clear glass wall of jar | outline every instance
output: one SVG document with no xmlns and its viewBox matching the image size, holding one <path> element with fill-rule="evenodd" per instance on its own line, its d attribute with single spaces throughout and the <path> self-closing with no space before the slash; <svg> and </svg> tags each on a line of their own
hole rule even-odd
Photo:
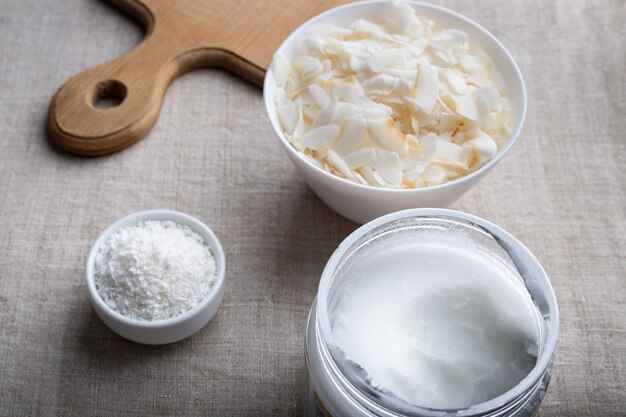
<svg viewBox="0 0 626 417">
<path fill-rule="evenodd" d="M 306 358 L 307 374 L 304 397 L 304 416 L 311 417 L 529 417 L 535 415 L 542 401 L 552 373 L 552 359 L 558 335 L 559 320 L 556 299 L 548 277 L 538 261 L 527 248 L 512 235 L 490 222 L 461 212 L 439 209 L 414 209 L 391 214 L 375 220 L 359 228 L 340 245 L 328 262 L 322 276 L 316 300 L 313 304 L 309 318 L 306 335 Z M 537 362 L 533 370 L 515 387 L 494 399 L 462 409 L 432 409 L 411 405 L 377 389 L 367 382 L 365 371 L 346 360 L 342 352 L 333 345 L 328 308 L 333 302 L 333 295 L 338 280 L 345 276 L 344 271 L 354 262 L 358 262 L 359 252 L 373 248 L 378 244 L 389 244 L 395 233 L 410 233 L 419 227 L 462 228 L 472 236 L 478 246 L 517 269 L 538 309 L 544 324 L 542 331 Z"/>
</svg>

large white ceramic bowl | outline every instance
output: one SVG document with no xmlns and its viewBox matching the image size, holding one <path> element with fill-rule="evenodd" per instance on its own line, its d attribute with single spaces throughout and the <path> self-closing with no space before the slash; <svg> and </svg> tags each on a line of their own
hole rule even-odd
<svg viewBox="0 0 626 417">
<path fill-rule="evenodd" d="M 264 83 L 264 103 L 271 123 L 284 149 L 301 176 L 316 194 L 329 206 L 339 214 L 358 223 L 363 223 L 385 214 L 404 209 L 423 207 L 446 207 L 459 198 L 473 186 L 509 151 L 521 131 L 525 118 L 527 102 L 526 92 L 522 76 L 518 67 L 510 54 L 500 42 L 483 27 L 464 16 L 439 6 L 413 1 L 405 1 L 416 10 L 417 14 L 432 19 L 439 29 L 458 29 L 467 33 L 472 44 L 481 48 L 490 56 L 497 71 L 504 81 L 511 108 L 512 134 L 508 140 L 495 157 L 481 168 L 462 178 L 440 185 L 419 189 L 392 189 L 369 186 L 354 183 L 329 173 L 315 165 L 289 143 L 285 136 L 278 119 L 275 104 L 276 83 L 272 64 L 266 75 Z M 283 42 L 278 51 L 290 60 L 296 55 L 305 32 L 317 25 L 328 24 L 341 26 L 360 18 L 376 19 L 387 1 L 375 0 L 352 3 L 329 10 L 311 19 L 298 28 Z"/>
<path fill-rule="evenodd" d="M 225 257 L 221 244 L 215 235 L 205 224 L 190 216 L 176 211 L 166 210 L 149 210 L 132 214 L 119 220 L 107 228 L 98 238 L 91 249 L 86 266 L 86 281 L 89 297 L 92 305 L 97 314 L 108 327 L 116 333 L 125 338 L 135 342 L 147 344 L 163 344 L 172 343 L 186 338 L 194 334 L 207 324 L 217 311 L 222 300 L 224 291 Z M 217 272 L 214 284 L 207 294 L 197 305 L 180 315 L 169 319 L 154 321 L 145 321 L 129 318 L 110 308 L 104 301 L 98 292 L 95 284 L 94 275 L 95 259 L 100 246 L 113 234 L 120 229 L 135 225 L 139 222 L 148 220 L 166 220 L 187 226 L 192 230 L 200 235 L 208 245 L 216 261 Z"/>
</svg>

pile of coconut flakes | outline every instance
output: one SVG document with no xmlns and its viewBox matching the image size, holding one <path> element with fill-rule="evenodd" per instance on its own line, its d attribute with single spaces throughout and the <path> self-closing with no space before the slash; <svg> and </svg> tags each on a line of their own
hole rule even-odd
<svg viewBox="0 0 626 417">
<path fill-rule="evenodd" d="M 496 155 L 510 135 L 508 101 L 503 95 L 502 85 L 488 56 L 469 43 L 466 33 L 454 29 L 436 30 L 433 22 L 417 16 L 412 6 L 399 2 L 390 2 L 385 8 L 380 21 L 358 20 L 345 27 L 317 26 L 310 30 L 303 39 L 297 56 L 290 62 L 280 54 L 275 54 L 272 69 L 278 86 L 275 97 L 277 114 L 285 134 L 291 144 L 322 169 L 356 183 L 382 187 L 415 188 L 437 185 L 462 177 L 482 166 Z"/>
</svg>

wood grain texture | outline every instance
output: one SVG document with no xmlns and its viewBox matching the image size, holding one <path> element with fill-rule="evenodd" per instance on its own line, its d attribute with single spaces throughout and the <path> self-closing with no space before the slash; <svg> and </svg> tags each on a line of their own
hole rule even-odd
<svg viewBox="0 0 626 417">
<path fill-rule="evenodd" d="M 94 156 L 109 154 L 131 145 L 146 135 L 158 119 L 164 96 L 170 83 L 181 74 L 202 67 L 221 67 L 257 85 L 261 85 L 268 65 L 274 52 L 285 38 L 303 22 L 324 10 L 347 1 L 343 0 L 317 0 L 311 1 L 275 0 L 268 2 L 257 0 L 236 1 L 228 0 L 110 0 L 116 5 L 138 19 L 146 28 L 146 37 L 138 47 L 120 58 L 87 70 L 73 77 L 58 90 L 51 102 L 48 117 L 48 130 L 52 139 L 60 148 L 76 154 Z M 95 105 L 100 99 L 116 99 L 119 104 L 108 108 L 101 108 Z"/>
</svg>

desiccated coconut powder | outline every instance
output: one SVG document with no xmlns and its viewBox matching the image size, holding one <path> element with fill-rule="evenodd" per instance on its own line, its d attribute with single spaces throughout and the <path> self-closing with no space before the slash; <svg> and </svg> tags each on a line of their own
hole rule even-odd
<svg viewBox="0 0 626 417">
<path fill-rule="evenodd" d="M 163 320 L 177 316 L 191 309 L 204 298 L 213 285 L 216 278 L 216 264 L 215 259 L 203 238 L 188 227 L 171 221 L 145 221 L 132 226 L 120 229 L 101 245 L 95 260 L 95 283 L 99 294 L 110 308 L 129 318 L 150 321 Z"/>
</svg>

